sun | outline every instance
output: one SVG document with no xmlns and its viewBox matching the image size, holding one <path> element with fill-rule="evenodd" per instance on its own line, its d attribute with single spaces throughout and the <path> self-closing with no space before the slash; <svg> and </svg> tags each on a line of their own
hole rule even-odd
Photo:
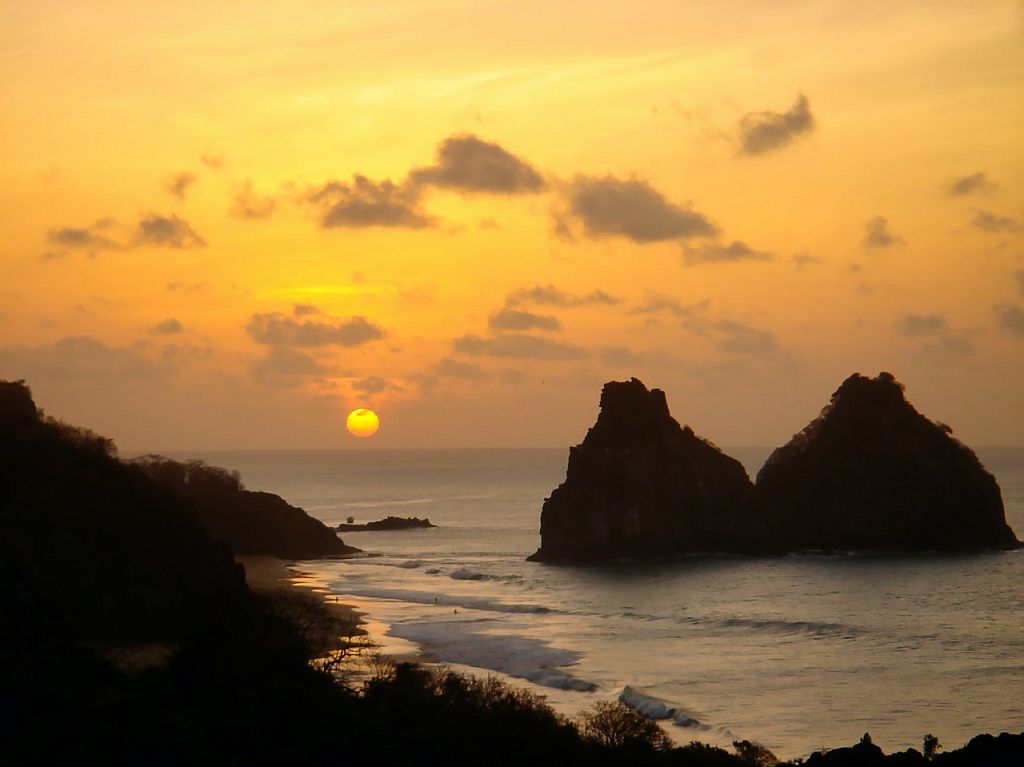
<svg viewBox="0 0 1024 767">
<path fill-rule="evenodd" d="M 378 431 L 380 423 L 378 415 L 372 410 L 365 408 L 361 408 L 351 411 L 347 417 L 346 424 L 348 431 L 353 435 L 361 438 L 370 437 Z"/>
</svg>

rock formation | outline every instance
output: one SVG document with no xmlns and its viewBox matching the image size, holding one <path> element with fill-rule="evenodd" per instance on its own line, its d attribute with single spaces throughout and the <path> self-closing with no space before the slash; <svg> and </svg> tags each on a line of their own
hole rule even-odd
<svg viewBox="0 0 1024 767">
<path fill-rule="evenodd" d="M 301 508 L 292 506 L 276 494 L 245 490 L 237 473 L 196 460 L 179 462 L 155 455 L 148 455 L 134 460 L 152 478 L 195 504 L 199 520 L 214 539 L 229 543 L 237 555 L 267 555 L 290 559 L 306 559 L 345 555 L 360 552 L 358 548 L 348 546 L 327 526 L 310 516 Z"/>
<path fill-rule="evenodd" d="M 786 445 L 774 451 L 757 476 L 756 490 L 774 538 L 788 549 L 863 550 L 964 550 L 1018 545 L 1017 539 L 1006 523 L 1000 490 L 993 476 L 985 470 L 973 452 L 951 436 L 949 428 L 926 419 L 904 398 L 903 387 L 887 372 L 871 379 L 855 373 L 842 383 L 820 415 Z"/>
<path fill-rule="evenodd" d="M 764 530 L 755 512 L 753 488 L 742 465 L 671 418 L 663 390 L 649 390 L 635 377 L 627 382 L 609 382 L 602 388 L 599 417 L 580 445 L 570 448 L 566 480 L 545 501 L 541 517 L 541 548 L 530 558 L 535 561 L 581 562 L 654 557 L 704 551 L 753 552 L 765 548 Z"/>
<path fill-rule="evenodd" d="M 430 528 L 437 527 L 426 518 L 409 517 L 405 518 L 393 516 L 388 516 L 380 520 L 376 520 L 366 523 L 341 523 L 334 528 L 340 532 L 369 531 L 389 531 L 422 528 Z"/>
</svg>

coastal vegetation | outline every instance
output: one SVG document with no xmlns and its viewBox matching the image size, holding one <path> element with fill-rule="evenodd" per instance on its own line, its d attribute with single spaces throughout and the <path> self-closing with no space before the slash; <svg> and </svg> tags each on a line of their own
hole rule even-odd
<svg viewBox="0 0 1024 767">
<path fill-rule="evenodd" d="M 329 610 L 322 599 L 291 590 L 261 592 L 250 589 L 228 541 L 215 539 L 195 500 L 172 483 L 156 480 L 143 464 L 120 461 L 110 440 L 44 416 L 36 407 L 24 382 L 0 382 L 0 752 L 9 764 L 284 765 L 404 764 L 721 765 L 769 764 L 775 758 L 763 747 L 740 741 L 732 752 L 699 743 L 676 747 L 658 725 L 619 703 L 602 703 L 574 720 L 556 713 L 541 696 L 494 678 L 480 679 L 441 668 L 377 661 L 368 677 L 344 673 L 352 657 L 371 651 L 357 625 Z M 917 750 L 886 756 L 869 742 L 808 758 L 807 765 L 1020 764 L 1024 735 L 979 736 L 964 748 L 935 754 L 931 762 Z M 241 494 L 237 480 L 223 470 L 197 465 L 188 470 Z"/>
</svg>

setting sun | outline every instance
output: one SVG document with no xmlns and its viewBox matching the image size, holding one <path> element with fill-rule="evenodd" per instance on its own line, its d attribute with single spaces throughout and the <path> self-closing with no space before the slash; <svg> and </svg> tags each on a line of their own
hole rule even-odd
<svg viewBox="0 0 1024 767">
<path fill-rule="evenodd" d="M 353 435 L 362 438 L 373 436 L 378 430 L 380 424 L 378 415 L 372 410 L 364 408 L 360 408 L 353 411 L 347 416 L 346 425 L 349 432 Z"/>
</svg>

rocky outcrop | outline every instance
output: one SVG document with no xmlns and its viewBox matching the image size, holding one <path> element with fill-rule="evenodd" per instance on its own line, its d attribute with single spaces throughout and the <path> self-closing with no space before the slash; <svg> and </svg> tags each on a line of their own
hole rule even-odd
<svg viewBox="0 0 1024 767">
<path fill-rule="evenodd" d="M 383 519 L 364 523 L 344 523 L 337 525 L 336 530 L 340 532 L 367 531 L 387 531 L 437 527 L 426 518 L 421 519 L 414 517 L 403 518 L 392 516 L 388 516 Z"/>
<path fill-rule="evenodd" d="M 237 555 L 268 555 L 288 559 L 308 559 L 352 554 L 361 551 L 345 544 L 336 533 L 298 507 L 292 506 L 279 496 L 271 493 L 249 491 L 244 488 L 237 473 L 196 460 L 181 462 L 154 455 L 148 455 L 134 460 L 151 478 L 195 504 L 199 520 L 214 539 L 228 543 Z"/>
<path fill-rule="evenodd" d="M 603 388 L 598 419 L 581 444 L 570 449 L 566 480 L 545 501 L 541 517 L 541 547 L 530 559 L 535 561 L 564 562 L 607 561 L 677 555 L 690 552 L 754 552 L 766 548 L 765 531 L 755 511 L 753 488 L 741 464 L 672 419 L 662 390 L 649 390 L 635 377 L 627 382 L 608 382 Z"/>
<path fill-rule="evenodd" d="M 993 476 L 985 470 L 973 452 L 951 436 L 950 428 L 925 418 L 905 399 L 903 387 L 887 372 L 873 379 L 855 373 L 842 383 L 820 415 L 786 445 L 774 451 L 757 476 L 757 495 L 767 515 L 773 538 L 789 549 L 862 550 L 965 550 L 1018 545 L 1016 537 L 1006 523 L 1000 490 Z"/>
</svg>

